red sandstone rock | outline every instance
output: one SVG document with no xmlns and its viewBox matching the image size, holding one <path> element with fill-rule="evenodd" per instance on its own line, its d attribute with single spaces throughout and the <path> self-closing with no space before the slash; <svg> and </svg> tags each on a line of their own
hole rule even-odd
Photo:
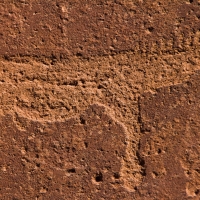
<svg viewBox="0 0 200 200">
<path fill-rule="evenodd" d="M 66 0 L 49 1 L 3 0 L 0 4 L 0 120 L 0 199 L 10 200 L 33 199 L 41 200 L 52 199 L 96 199 L 152 200 L 159 199 L 193 199 L 198 200 L 200 195 L 199 158 L 199 108 L 200 30 L 200 2 L 196 0 L 145 1 L 141 0 L 100 0 L 92 1 Z"/>
<path fill-rule="evenodd" d="M 193 36 L 193 35 L 199 31 L 200 26 L 199 17 L 200 17 L 199 4 L 196 0 L 191 3 L 184 1 L 153 1 L 149 0 L 144 2 L 139 0 L 133 1 L 112 1 L 108 0 L 104 1 L 99 0 L 95 1 L 77 1 L 79 0 L 57 1 L 6 1 L 1 2 L 0 11 L 1 15 L 0 42 L 1 48 L 0 55 L 11 56 L 34 56 L 38 57 L 45 56 L 55 59 L 59 59 L 71 55 L 85 56 L 85 57 L 98 55 L 102 55 L 124 51 L 130 51 L 143 53 L 147 54 L 152 53 L 158 53 L 160 54 L 168 52 L 172 53 L 185 51 L 191 48 L 189 44 L 198 45 Z"/>
<path fill-rule="evenodd" d="M 200 165 L 199 159 L 200 149 L 200 122 L 200 106 L 200 76 L 198 71 L 196 75 L 192 77 L 190 81 L 179 85 L 161 88 L 154 94 L 146 93 L 140 103 L 143 135 L 140 142 L 140 153 L 143 159 L 145 171 L 145 176 L 143 188 L 145 192 L 145 196 L 151 198 L 155 197 L 158 199 L 199 199 L 200 195 L 200 177 L 199 173 Z"/>
</svg>

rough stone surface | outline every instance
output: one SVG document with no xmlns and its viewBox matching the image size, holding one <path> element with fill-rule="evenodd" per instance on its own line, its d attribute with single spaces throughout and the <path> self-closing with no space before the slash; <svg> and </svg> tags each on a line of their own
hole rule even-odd
<svg viewBox="0 0 200 200">
<path fill-rule="evenodd" d="M 200 195 L 199 135 L 200 125 L 199 117 L 200 51 L 200 0 L 158 0 L 154 1 L 148 0 L 94 0 L 59 0 L 55 1 L 29 0 L 1 0 L 0 5 L 0 165 L 0 199 L 6 200 L 23 199 L 34 199 L 38 200 L 55 199 L 134 199 L 139 200 L 148 199 L 191 199 L 198 200 Z"/>
<path fill-rule="evenodd" d="M 41 199 L 71 199 L 126 199 L 126 190 L 122 187 L 123 182 L 120 178 L 121 160 L 125 155 L 126 142 L 125 135 L 125 131 L 122 125 L 113 120 L 109 115 L 107 115 L 103 106 L 93 105 L 80 116 L 73 118 L 61 123 L 56 122 L 52 123 L 50 122 L 44 126 L 40 123 L 35 121 L 28 121 L 23 118 L 17 118 L 25 130 L 19 130 L 17 126 L 13 122 L 12 117 L 8 115 L 2 118 L 0 126 L 1 130 L 1 176 L 3 180 L 0 185 L 1 189 L 0 197 L 10 199 L 16 198 L 19 199 Z"/>
<path fill-rule="evenodd" d="M 162 1 L 158 0 L 154 1 L 149 0 L 145 1 L 141 0 L 116 0 L 118 1 L 110 0 L 87 0 L 49 1 L 37 0 L 23 1 L 3 0 L 1 3 L 1 38 L 1 54 L 9 56 L 21 55 L 38 56 L 46 56 L 58 58 L 66 57 L 68 55 L 82 55 L 87 57 L 93 55 L 101 55 L 129 50 L 135 52 L 139 51 L 142 53 L 157 53 L 161 54 L 167 52 L 173 53 L 187 50 L 195 47 L 197 44 L 196 38 L 199 33 L 200 19 L 199 3 L 198 0 L 191 1 L 189 0 L 176 0 Z"/>
<path fill-rule="evenodd" d="M 141 109 L 142 129 L 144 135 L 141 137 L 140 144 L 140 153 L 145 166 L 145 177 L 144 182 L 149 183 L 146 185 L 141 186 L 150 197 L 156 197 L 159 199 L 165 198 L 176 199 L 186 199 L 186 195 L 192 199 L 200 199 L 200 162 L 199 158 L 200 152 L 200 105 L 200 75 L 198 70 L 197 75 L 193 76 L 190 81 L 179 85 L 161 88 L 154 94 L 147 93 L 142 98 L 140 102 Z"/>
</svg>

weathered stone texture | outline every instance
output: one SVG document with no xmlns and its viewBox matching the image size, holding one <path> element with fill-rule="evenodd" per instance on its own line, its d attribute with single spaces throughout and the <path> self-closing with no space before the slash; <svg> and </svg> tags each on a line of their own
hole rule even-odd
<svg viewBox="0 0 200 200">
<path fill-rule="evenodd" d="M 0 199 L 7 200 L 85 199 L 154 200 L 169 199 L 173 200 L 192 199 L 196 200 L 200 199 L 200 162 L 200 143 L 199 139 L 200 121 L 199 116 L 200 106 L 200 0 L 194 0 L 144 0 L 55 0 L 1 0 L 0 5 L 0 156 Z"/>
<path fill-rule="evenodd" d="M 141 110 L 142 127 L 143 135 L 140 142 L 140 153 L 144 160 L 146 176 L 144 180 L 147 184 L 142 186 L 151 197 L 175 199 L 188 199 L 187 196 L 191 198 L 198 199 L 200 196 L 200 173 L 199 175 L 200 163 L 199 159 L 200 151 L 200 103 L 200 76 L 199 71 L 188 82 L 179 85 L 161 88 L 154 94 L 147 93 L 142 98 L 140 102 Z"/>
</svg>

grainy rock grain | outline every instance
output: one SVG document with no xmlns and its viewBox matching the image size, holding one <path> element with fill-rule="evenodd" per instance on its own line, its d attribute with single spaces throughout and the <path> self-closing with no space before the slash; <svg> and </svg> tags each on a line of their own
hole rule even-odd
<svg viewBox="0 0 200 200">
<path fill-rule="evenodd" d="M 199 133 L 200 127 L 199 111 L 200 85 L 200 0 L 194 0 L 144 0 L 59 0 L 55 1 L 29 0 L 1 0 L 0 5 L 0 155 L 0 199 L 39 200 L 54 199 L 103 199 L 146 200 L 161 199 L 191 199 L 198 200 L 200 196 L 200 167 L 199 163 L 200 149 Z"/>
</svg>

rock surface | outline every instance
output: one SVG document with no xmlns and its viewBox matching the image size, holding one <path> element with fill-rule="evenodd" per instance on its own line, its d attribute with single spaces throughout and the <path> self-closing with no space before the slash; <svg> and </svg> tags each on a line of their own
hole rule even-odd
<svg viewBox="0 0 200 200">
<path fill-rule="evenodd" d="M 159 199 L 165 198 L 174 199 L 186 199 L 186 195 L 192 199 L 200 199 L 200 176 L 199 172 L 200 166 L 200 162 L 199 158 L 200 152 L 200 105 L 200 75 L 198 70 L 196 75 L 191 78 L 191 80 L 183 84 L 158 89 L 156 94 L 152 94 L 148 93 L 143 96 L 140 102 L 141 109 L 142 129 L 144 134 L 141 138 L 140 143 L 140 152 L 144 161 L 145 169 L 145 177 L 144 181 L 149 184 L 142 186 L 147 193 L 152 198 L 156 196 Z"/>
<path fill-rule="evenodd" d="M 10 200 L 33 199 L 40 200 L 53 199 L 122 199 L 127 200 L 136 199 L 140 200 L 167 199 L 200 199 L 200 119 L 199 115 L 200 109 L 200 1 L 196 0 L 145 1 L 141 0 L 100 0 L 92 1 L 66 0 L 49 1 L 3 0 L 0 4 L 0 130 L 0 199 Z"/>
<path fill-rule="evenodd" d="M 126 151 L 125 132 L 123 126 L 113 120 L 110 116 L 106 114 L 104 106 L 93 105 L 81 115 L 62 122 L 47 123 L 45 126 L 40 123 L 35 121 L 28 121 L 23 118 L 17 118 L 25 130 L 20 130 L 13 122 L 12 117 L 8 115 L 2 118 L 0 127 L 1 129 L 1 169 L 3 180 L 1 183 L 1 199 L 6 198 L 11 199 L 15 198 L 20 199 L 33 199 L 42 197 L 44 199 L 84 199 L 88 198 L 93 199 L 125 199 L 126 195 L 126 191 L 122 186 L 123 182 L 120 178 L 121 161 L 124 156 Z"/>
</svg>

